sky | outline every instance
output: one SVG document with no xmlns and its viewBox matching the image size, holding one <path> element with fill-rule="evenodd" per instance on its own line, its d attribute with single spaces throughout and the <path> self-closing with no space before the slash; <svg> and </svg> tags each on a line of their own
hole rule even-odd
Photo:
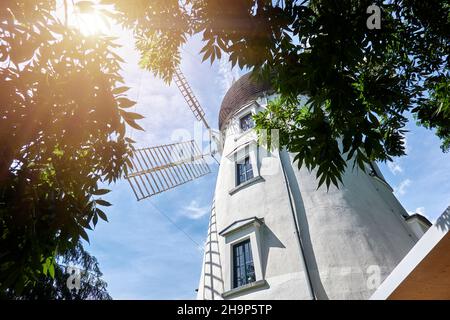
<svg viewBox="0 0 450 320">
<path fill-rule="evenodd" d="M 203 251 L 202 245 L 206 239 L 210 211 L 218 166 L 211 160 L 211 174 L 144 201 L 137 201 L 127 182 L 122 180 L 108 187 L 113 190 L 104 198 L 114 205 L 106 209 L 109 222 L 100 221 L 94 231 L 89 233 L 90 243 L 85 248 L 98 259 L 111 296 L 115 299 L 195 299 L 202 267 Z M 407 211 L 421 213 L 433 221 L 450 205 L 450 154 L 443 154 L 439 147 L 440 142 L 433 132 L 416 126 L 412 118 L 407 127 L 409 131 L 406 136 L 407 156 L 395 159 L 393 163 L 379 164 L 382 173 Z M 151 146 L 191 139 L 201 132 L 195 119 L 177 88 L 167 84 L 138 67 L 138 57 L 131 36 L 121 33 L 119 54 L 126 60 L 122 72 L 127 86 L 131 87 L 129 97 L 138 102 L 134 110 L 146 117 L 138 123 L 147 131 L 141 132 L 133 130 L 128 133 L 136 141 L 138 147 Z M 181 68 L 205 112 L 209 123 L 213 128 L 217 128 L 218 114 L 222 98 L 233 81 L 244 73 L 238 69 L 231 70 L 230 64 L 224 59 L 213 64 L 202 63 L 199 54 L 201 43 L 199 38 L 192 38 L 181 51 L 183 56 Z"/>
</svg>

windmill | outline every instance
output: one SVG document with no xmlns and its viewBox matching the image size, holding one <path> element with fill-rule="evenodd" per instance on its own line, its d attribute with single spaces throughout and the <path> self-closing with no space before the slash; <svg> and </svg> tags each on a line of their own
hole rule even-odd
<svg viewBox="0 0 450 320">
<path fill-rule="evenodd" d="M 240 78 L 229 88 L 222 101 L 219 113 L 220 142 L 215 143 L 223 155 L 210 212 L 208 231 L 204 248 L 202 269 L 197 294 L 197 299 L 365 299 L 370 297 L 375 289 L 393 270 L 420 238 L 421 234 L 415 233 L 418 226 L 407 221 L 412 219 L 396 198 L 392 190 L 374 163 L 374 174 L 348 170 L 344 175 L 345 188 L 317 188 L 316 174 L 303 167 L 299 169 L 292 153 L 285 149 L 277 149 L 273 157 L 265 153 L 250 120 L 252 115 L 265 109 L 273 93 L 269 84 L 252 80 L 249 72 Z M 133 166 L 126 177 L 138 200 L 146 199 L 210 173 L 205 157 L 214 155 L 211 144 L 216 134 L 207 123 L 204 112 L 181 71 L 176 68 L 174 76 L 175 82 L 197 120 L 202 122 L 210 133 L 210 149 L 204 154 L 192 140 L 135 150 L 131 161 Z M 268 157 L 274 165 L 269 171 L 264 164 Z M 183 229 L 177 226 L 188 237 L 195 242 Z"/>
<path fill-rule="evenodd" d="M 175 67 L 174 81 L 196 119 L 198 121 L 203 123 L 209 133 L 209 152 L 203 153 L 201 149 L 194 140 L 180 142 L 137 149 L 134 150 L 130 159 L 132 165 L 129 169 L 125 177 L 132 189 L 135 196 L 138 201 L 146 199 L 181 185 L 210 173 L 211 171 L 204 157 L 210 156 L 214 158 L 215 150 L 212 149 L 212 142 L 215 132 L 211 128 L 206 120 L 204 111 L 193 92 L 186 78 L 179 67 Z"/>
</svg>

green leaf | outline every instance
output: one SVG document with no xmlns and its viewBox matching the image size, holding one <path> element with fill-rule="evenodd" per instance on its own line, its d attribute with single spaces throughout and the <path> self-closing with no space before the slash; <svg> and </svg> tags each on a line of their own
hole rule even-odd
<svg viewBox="0 0 450 320">
<path fill-rule="evenodd" d="M 50 277 L 51 276 L 54 280 L 55 276 L 55 269 L 54 262 L 55 261 L 51 262 L 48 269 Z"/>
<path fill-rule="evenodd" d="M 128 112 L 122 111 L 121 114 L 125 119 L 139 120 L 144 118 L 144 116 L 140 115 L 140 114 L 132 112 Z"/>
<path fill-rule="evenodd" d="M 125 119 L 126 123 L 132 127 L 137 130 L 144 131 L 145 131 L 141 126 L 137 124 L 134 120 L 130 119 Z"/>
<path fill-rule="evenodd" d="M 118 95 L 124 93 L 130 89 L 129 87 L 123 86 L 124 87 L 119 87 L 114 89 L 112 92 L 113 94 Z"/>
<path fill-rule="evenodd" d="M 128 108 L 132 107 L 136 105 L 136 102 L 130 100 L 130 99 L 122 97 L 118 98 L 116 100 L 118 103 L 120 108 Z"/>
<path fill-rule="evenodd" d="M 42 271 L 44 275 L 47 275 L 48 273 L 50 261 L 47 259 L 46 258 L 44 265 L 43 263 L 43 267 Z"/>
<path fill-rule="evenodd" d="M 95 214 L 94 213 L 93 220 L 92 219 L 93 223 L 94 227 L 95 227 L 98 221 L 98 216 L 99 215 Z"/>
<path fill-rule="evenodd" d="M 90 241 L 88 235 L 84 229 L 85 228 L 80 227 L 79 230 L 79 235 L 85 240 L 89 243 L 90 243 Z"/>
<path fill-rule="evenodd" d="M 323 184 L 325 182 L 326 176 L 327 175 L 323 174 L 322 175 L 319 181 L 317 189 L 318 190 Z"/>
<path fill-rule="evenodd" d="M 97 199 L 96 201 L 95 199 L 96 204 L 103 206 L 112 206 L 110 205 L 112 204 L 107 201 L 101 199 Z"/>
<path fill-rule="evenodd" d="M 101 210 L 97 208 L 96 213 L 97 211 L 98 216 L 103 220 L 107 222 L 108 222 L 107 215 Z"/>
<path fill-rule="evenodd" d="M 92 194 L 97 196 L 102 195 L 104 195 L 110 192 L 112 190 L 104 189 L 98 189 L 93 192 L 92 193 Z"/>
</svg>

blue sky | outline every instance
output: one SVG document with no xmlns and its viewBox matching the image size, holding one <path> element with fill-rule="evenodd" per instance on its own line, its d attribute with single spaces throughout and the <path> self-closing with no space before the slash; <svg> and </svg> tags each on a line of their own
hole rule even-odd
<svg viewBox="0 0 450 320">
<path fill-rule="evenodd" d="M 85 248 L 99 260 L 110 293 L 114 299 L 194 299 L 201 271 L 203 254 L 200 247 L 206 238 L 210 206 L 213 196 L 217 166 L 211 161 L 212 173 L 195 181 L 191 182 L 146 201 L 137 202 L 127 182 L 121 181 L 109 187 L 113 191 L 105 198 L 114 204 L 106 210 L 110 222 L 100 222 L 90 235 L 91 241 Z M 408 125 L 409 132 L 406 137 L 408 155 L 400 158 L 389 164 L 380 164 L 380 168 L 400 201 L 409 212 L 420 212 L 432 220 L 439 216 L 450 203 L 450 155 L 442 153 L 439 147 L 439 141 L 431 131 L 416 126 L 412 120 Z M 147 117 L 139 122 L 147 132 L 133 131 L 129 133 L 140 147 L 149 146 L 178 141 L 181 137 L 190 138 L 196 131 L 194 117 L 174 84 L 170 86 L 137 67 L 138 56 L 129 37 L 122 35 L 121 40 L 124 46 L 119 52 L 127 62 L 123 69 L 126 85 L 130 87 L 129 96 L 138 102 L 135 111 Z M 228 87 L 242 72 L 230 69 L 230 65 L 225 60 L 213 64 L 201 63 L 199 38 L 193 38 L 182 51 L 183 57 L 181 68 L 207 115 L 208 121 L 212 127 L 217 127 L 218 113 L 221 101 Z"/>
</svg>

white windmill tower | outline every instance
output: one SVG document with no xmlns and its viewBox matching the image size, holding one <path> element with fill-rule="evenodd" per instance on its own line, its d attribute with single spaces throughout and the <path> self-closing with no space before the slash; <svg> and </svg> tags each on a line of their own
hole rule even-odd
<svg viewBox="0 0 450 320">
<path fill-rule="evenodd" d="M 317 188 L 316 174 L 303 168 L 298 170 L 292 155 L 284 150 L 267 151 L 258 144 L 251 116 L 264 108 L 273 96 L 269 85 L 254 81 L 248 73 L 235 82 L 224 97 L 219 116 L 219 131 L 223 139 L 217 139 L 218 149 L 222 155 L 216 185 L 198 293 L 198 299 L 367 299 L 414 245 L 427 227 L 420 219 L 410 217 L 395 197 L 375 164 L 366 172 L 348 170 L 343 177 L 344 186 L 338 189 L 332 186 L 328 192 L 325 187 Z M 145 199 L 211 172 L 194 140 L 135 150 L 132 166 L 127 178 L 138 200 Z M 181 71 L 177 68 L 174 80 L 195 116 L 212 132 L 204 117 L 204 113 Z"/>
</svg>

